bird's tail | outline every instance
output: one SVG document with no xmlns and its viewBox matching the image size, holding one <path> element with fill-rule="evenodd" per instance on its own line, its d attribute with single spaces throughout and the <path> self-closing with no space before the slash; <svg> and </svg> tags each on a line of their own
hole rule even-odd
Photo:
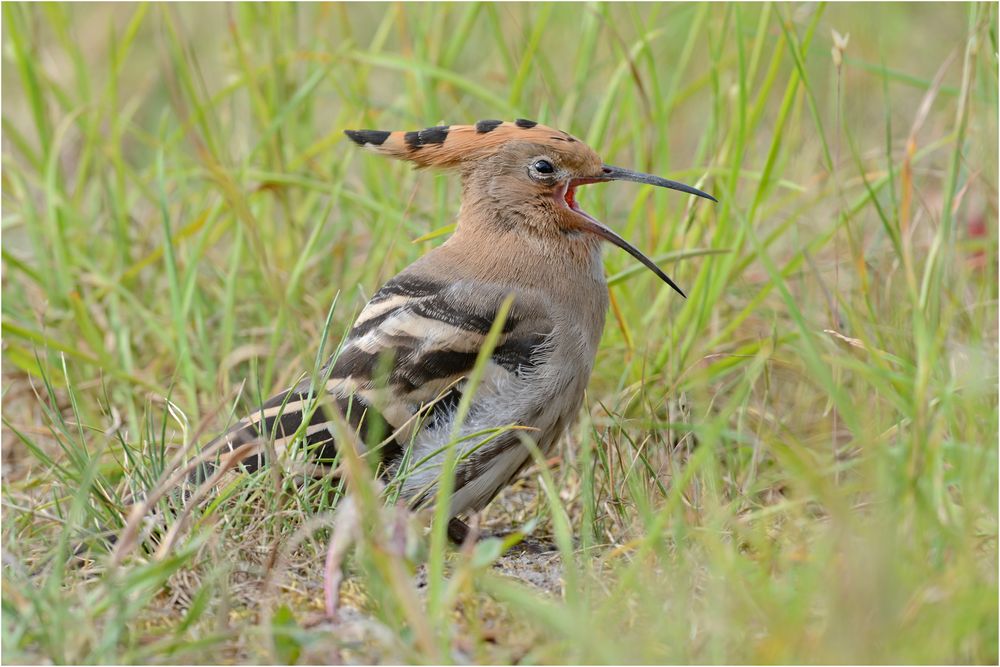
<svg viewBox="0 0 1000 667">
<path fill-rule="evenodd" d="M 320 463 L 331 463 L 336 455 L 334 434 L 336 426 L 329 403 L 333 397 L 323 392 L 317 394 L 310 381 L 305 380 L 293 388 L 275 395 L 204 447 L 204 451 L 214 453 L 215 458 L 222 458 L 252 443 L 259 443 L 258 451 L 239 461 L 248 472 L 255 472 L 262 466 L 266 454 L 271 453 L 280 457 L 299 436 L 310 455 L 308 460 Z M 211 475 L 214 469 L 212 462 L 207 461 L 194 470 L 189 482 L 201 483 Z M 338 406 L 345 415 L 343 408 L 350 408 L 349 401 L 343 406 Z"/>
<path fill-rule="evenodd" d="M 291 389 L 278 393 L 210 442 L 189 462 L 170 465 L 158 482 L 142 492 L 125 499 L 125 528 L 119 529 L 107 528 L 99 532 L 118 560 L 139 541 L 148 547 L 161 548 L 173 539 L 174 526 L 165 530 L 163 517 L 157 517 L 156 505 L 165 497 L 175 498 L 182 518 L 216 485 L 221 475 L 238 467 L 252 474 L 260 469 L 269 455 L 281 456 L 299 437 L 309 453 L 308 460 L 315 465 L 313 472 L 327 472 L 336 454 L 334 435 L 336 425 L 332 418 L 335 409 L 348 416 L 353 407 L 350 401 L 339 401 L 324 391 L 317 392 L 309 380 L 304 380 Z M 88 544 L 80 544 L 73 553 L 82 559 L 89 550 Z M 343 406 L 332 407 L 331 402 L 344 402 Z M 142 530 L 151 523 L 158 527 Z M 357 421 L 348 418 L 348 424 Z"/>
</svg>

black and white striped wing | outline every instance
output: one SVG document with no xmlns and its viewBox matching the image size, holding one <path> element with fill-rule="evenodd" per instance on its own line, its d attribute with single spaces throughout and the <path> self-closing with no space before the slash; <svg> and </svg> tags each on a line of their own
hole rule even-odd
<svg viewBox="0 0 1000 667">
<path fill-rule="evenodd" d="M 362 441 L 370 447 L 395 434 L 380 456 L 388 464 L 400 455 L 417 425 L 447 418 L 460 399 L 463 381 L 473 366 L 507 292 L 502 287 L 481 283 L 443 282 L 404 272 L 384 285 L 361 312 L 332 368 L 325 368 L 327 401 L 310 399 L 311 382 L 307 380 L 291 390 L 278 394 L 223 435 L 229 450 L 259 438 L 273 436 L 276 452 L 288 447 L 297 432 L 304 437 L 305 445 L 324 459 L 332 459 L 335 426 L 328 411 L 334 407 L 359 431 Z M 502 335 L 486 369 L 487 379 L 498 381 L 528 374 L 541 362 L 552 326 L 542 309 L 529 298 L 519 295 L 503 326 Z M 254 470 L 260 463 L 257 458 L 246 465 Z"/>
</svg>

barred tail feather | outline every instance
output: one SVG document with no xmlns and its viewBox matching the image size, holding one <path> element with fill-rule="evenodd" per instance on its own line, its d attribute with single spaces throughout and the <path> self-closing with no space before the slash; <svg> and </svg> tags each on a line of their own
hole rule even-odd
<svg viewBox="0 0 1000 667">
<path fill-rule="evenodd" d="M 329 465 L 334 461 L 337 453 L 335 436 L 337 416 L 345 420 L 358 436 L 361 442 L 369 446 L 389 435 L 392 431 L 380 414 L 358 396 L 341 397 L 321 392 L 319 396 L 310 393 L 311 383 L 307 380 L 291 389 L 278 393 L 208 444 L 205 449 L 215 452 L 215 460 L 250 443 L 259 443 L 256 452 L 242 460 L 241 464 L 246 472 L 254 473 L 263 466 L 267 451 L 266 442 L 271 441 L 276 456 L 281 457 L 299 435 L 310 463 Z M 214 472 L 215 463 L 202 464 L 192 475 L 191 482 L 201 483 Z M 398 446 L 391 443 L 381 457 L 398 454 Z"/>
</svg>

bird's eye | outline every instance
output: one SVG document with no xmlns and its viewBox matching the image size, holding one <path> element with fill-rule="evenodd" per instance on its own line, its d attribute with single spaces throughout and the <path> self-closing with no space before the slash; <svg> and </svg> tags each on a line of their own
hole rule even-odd
<svg viewBox="0 0 1000 667">
<path fill-rule="evenodd" d="M 537 160 L 533 165 L 534 170 L 541 174 L 552 174 L 555 170 L 553 166 L 549 161 L 545 160 Z"/>
</svg>

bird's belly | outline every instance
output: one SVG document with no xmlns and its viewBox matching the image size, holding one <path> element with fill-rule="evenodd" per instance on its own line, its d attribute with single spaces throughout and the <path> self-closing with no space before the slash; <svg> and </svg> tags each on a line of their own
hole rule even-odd
<svg viewBox="0 0 1000 667">
<path fill-rule="evenodd" d="M 593 357 L 567 359 L 564 350 L 553 350 L 544 363 L 521 375 L 485 381 L 475 396 L 468 417 L 460 430 L 465 439 L 456 444 L 457 461 L 451 515 L 481 509 L 532 459 L 531 448 L 524 443 L 525 437 L 534 443 L 544 457 L 549 453 L 564 430 L 574 422 L 579 412 L 593 362 Z M 431 498 L 455 425 L 451 421 L 434 425 L 416 435 L 411 460 L 424 462 L 420 469 L 410 472 L 402 490 L 404 498 Z"/>
<path fill-rule="evenodd" d="M 487 444 L 482 450 L 482 455 L 471 457 L 456 468 L 456 487 L 452 500 L 452 515 L 481 509 L 486 506 L 501 489 L 508 485 L 521 469 L 530 464 L 533 459 L 530 445 L 524 442 L 528 439 L 534 443 L 542 457 L 546 458 L 564 431 L 576 419 L 582 400 L 582 390 L 579 400 L 575 400 L 574 392 L 569 392 L 541 406 L 534 421 L 525 420 L 523 428 L 508 432 L 510 436 L 498 438 L 493 446 Z"/>
</svg>

